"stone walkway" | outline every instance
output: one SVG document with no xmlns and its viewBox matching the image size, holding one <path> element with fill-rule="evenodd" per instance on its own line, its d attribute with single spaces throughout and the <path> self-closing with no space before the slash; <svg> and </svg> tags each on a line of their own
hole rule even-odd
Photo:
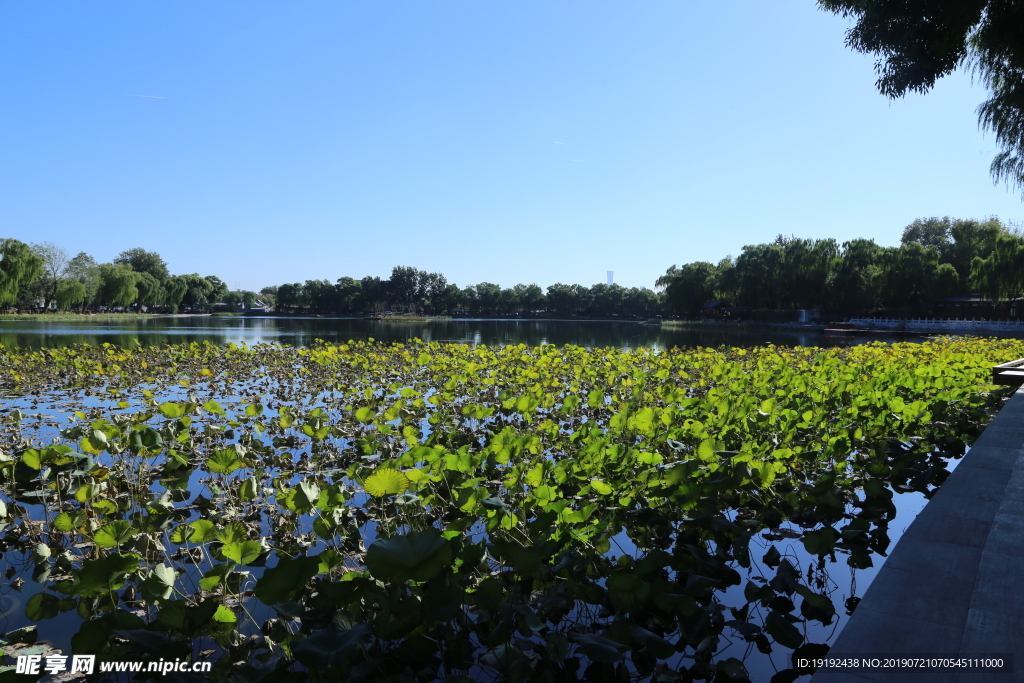
<svg viewBox="0 0 1024 683">
<path fill-rule="evenodd" d="M 1024 681 L 1024 388 L 1016 392 L 898 541 L 833 646 L 828 657 L 862 657 L 883 654 L 926 655 L 1014 655 L 1013 673 L 934 669 L 916 672 L 902 669 L 819 670 L 812 683 L 862 683 L 866 681 L 958 683 Z"/>
</svg>

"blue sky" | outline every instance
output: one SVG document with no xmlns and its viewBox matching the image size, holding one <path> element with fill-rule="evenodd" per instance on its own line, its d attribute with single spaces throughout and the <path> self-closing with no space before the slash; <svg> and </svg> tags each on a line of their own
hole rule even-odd
<svg viewBox="0 0 1024 683">
<path fill-rule="evenodd" d="M 993 184 L 987 169 L 996 147 L 978 128 L 975 110 L 986 94 L 963 73 L 948 77 L 927 95 L 890 101 L 875 92 L 873 58 L 851 52 L 842 44 L 848 21 L 817 9 L 812 0 L 697 2 L 386 0 L 382 2 L 0 2 L 0 236 L 59 245 L 106 262 L 128 247 L 159 251 L 174 273 L 216 274 L 232 287 L 248 289 L 315 278 L 387 276 L 395 264 L 440 272 L 457 284 L 597 283 L 612 269 L 619 285 L 649 287 L 671 264 L 718 259 L 781 234 L 815 238 L 872 238 L 884 245 L 897 244 L 903 227 L 920 216 L 1023 219 L 1020 193 Z"/>
</svg>

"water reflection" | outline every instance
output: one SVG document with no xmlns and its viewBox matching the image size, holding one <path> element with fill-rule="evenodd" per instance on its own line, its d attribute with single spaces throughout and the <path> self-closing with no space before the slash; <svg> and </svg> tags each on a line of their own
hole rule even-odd
<svg viewBox="0 0 1024 683">
<path fill-rule="evenodd" d="M 128 319 L 121 321 L 20 321 L 0 322 L 0 343 L 7 347 L 42 348 L 82 343 L 94 345 L 109 343 L 124 347 L 208 341 L 212 343 L 277 343 L 307 347 L 317 339 L 336 343 L 372 338 L 387 342 L 401 342 L 416 338 L 429 341 L 495 345 L 518 344 L 536 345 L 545 344 L 627 348 L 645 347 L 660 348 L 703 346 L 753 346 L 769 344 L 792 346 L 848 346 L 869 341 L 898 341 L 892 336 L 826 336 L 821 332 L 770 328 L 700 329 L 640 324 L 636 322 L 561 320 L 504 320 L 468 319 L 403 322 L 366 320 L 359 318 L 300 318 L 184 316 Z M 915 341 L 923 337 L 900 336 L 899 341 Z"/>
</svg>

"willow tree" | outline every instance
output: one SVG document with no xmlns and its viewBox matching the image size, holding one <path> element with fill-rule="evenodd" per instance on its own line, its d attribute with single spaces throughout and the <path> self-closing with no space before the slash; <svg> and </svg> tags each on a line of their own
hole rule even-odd
<svg viewBox="0 0 1024 683">
<path fill-rule="evenodd" d="M 144 306 L 151 307 L 163 304 L 166 295 L 166 291 L 161 281 L 148 272 L 139 272 L 137 276 L 136 286 L 138 291 L 138 303 Z"/>
<path fill-rule="evenodd" d="M 126 308 L 137 300 L 139 293 L 137 286 L 140 276 L 130 266 L 121 264 L 100 264 L 101 285 L 98 297 L 100 303 L 110 307 L 122 307 Z"/>
<path fill-rule="evenodd" d="M 72 303 L 80 303 L 86 306 L 93 304 L 99 293 L 102 282 L 100 267 L 93 258 L 84 252 L 80 252 L 68 262 L 68 279 L 74 279 L 84 287 L 82 298 Z"/>
<path fill-rule="evenodd" d="M 71 278 L 67 278 L 59 282 L 55 296 L 58 308 L 62 310 L 66 310 L 78 304 L 83 304 L 86 300 L 87 291 L 85 285 L 77 279 Z"/>
<path fill-rule="evenodd" d="M 709 262 L 694 262 L 685 264 L 680 269 L 673 266 L 657 281 L 657 286 L 664 289 L 667 308 L 674 313 L 685 315 L 696 315 L 704 305 L 712 301 L 715 297 L 716 267 Z"/>
<path fill-rule="evenodd" d="M 44 268 L 44 260 L 26 244 L 15 239 L 5 238 L 0 240 L 0 304 L 6 304 L 15 302 L 21 289 L 30 284 L 42 275 Z"/>
<path fill-rule="evenodd" d="M 998 303 L 1010 300 L 1024 292 L 1024 240 L 1012 234 L 1003 234 L 997 239 L 994 250 L 985 258 L 975 257 L 972 263 L 971 282 L 983 296 Z"/>
<path fill-rule="evenodd" d="M 188 281 L 182 276 L 171 276 L 164 282 L 164 298 L 163 302 L 166 308 L 173 313 L 177 313 L 188 289 Z"/>
<path fill-rule="evenodd" d="M 924 93 L 930 90 L 938 79 L 964 66 L 969 67 L 988 89 L 990 97 L 978 107 L 979 125 L 993 132 L 1001 150 L 990 165 L 994 180 L 1015 184 L 1024 192 L 1024 2 L 1017 0 L 819 0 L 819 6 L 842 16 L 854 18 L 856 23 L 847 33 L 846 44 L 854 50 L 876 55 L 877 87 L 881 93 L 892 98 L 901 97 L 909 91 Z"/>
</svg>

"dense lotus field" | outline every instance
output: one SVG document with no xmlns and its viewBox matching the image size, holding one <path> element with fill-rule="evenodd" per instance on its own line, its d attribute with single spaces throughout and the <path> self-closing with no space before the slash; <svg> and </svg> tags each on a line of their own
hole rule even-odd
<svg viewBox="0 0 1024 683">
<path fill-rule="evenodd" d="M 36 351 L 0 350 L 0 573 L 0 607 L 5 623 L 35 624 L 0 635 L 6 654 L 45 653 L 55 646 L 112 661 L 208 659 L 219 680 L 570 681 L 740 681 L 749 679 L 751 658 L 771 656 L 775 682 L 796 680 L 792 656 L 822 654 L 827 646 L 817 636 L 852 606 L 826 572 L 869 567 L 888 551 L 894 492 L 935 490 L 1008 394 L 989 383 L 991 365 L 1024 356 L 1024 341 L 949 339 L 919 344 L 869 344 L 845 349 L 783 348 L 673 350 L 355 343 L 298 349 L 278 346 L 168 345 L 130 350 L 80 346 Z M 772 543 L 783 536 L 803 545 L 800 558 Z M 20 680 L 9 657 L 0 679 Z M 176 680 L 210 680 L 178 673 Z"/>
</svg>

